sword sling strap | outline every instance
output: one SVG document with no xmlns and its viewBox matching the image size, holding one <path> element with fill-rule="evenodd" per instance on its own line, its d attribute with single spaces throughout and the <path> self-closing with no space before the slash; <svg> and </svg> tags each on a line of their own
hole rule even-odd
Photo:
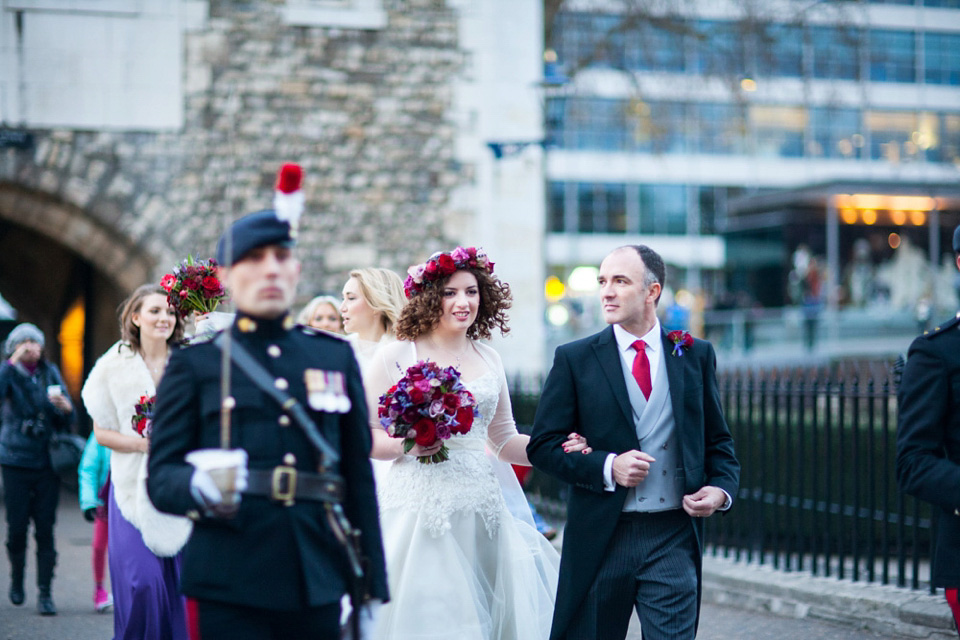
<svg viewBox="0 0 960 640">
<path fill-rule="evenodd" d="M 236 341 L 231 341 L 230 350 L 230 359 L 258 388 L 269 396 L 285 411 L 291 416 L 319 453 L 321 474 L 327 465 L 339 463 L 339 455 L 320 433 L 317 427 L 297 399 L 274 386 L 270 375 L 264 367 L 251 356 L 248 351 Z M 328 523 L 333 533 L 346 552 L 351 569 L 352 579 L 351 597 L 355 611 L 359 611 L 359 607 L 362 602 L 364 572 L 359 540 L 360 532 L 351 525 L 339 502 L 324 501 Z M 222 332 L 213 342 L 219 349 L 224 350 L 224 335 Z"/>
<path fill-rule="evenodd" d="M 269 396 L 287 413 L 305 434 L 320 455 L 320 465 L 321 469 L 339 462 L 339 454 L 322 436 L 314 423 L 298 400 L 287 393 L 275 387 L 272 378 L 265 368 L 250 355 L 235 339 L 230 346 L 230 357 L 233 362 L 258 388 Z M 213 341 L 216 346 L 222 350 L 224 346 L 224 334 L 220 333 Z"/>
</svg>

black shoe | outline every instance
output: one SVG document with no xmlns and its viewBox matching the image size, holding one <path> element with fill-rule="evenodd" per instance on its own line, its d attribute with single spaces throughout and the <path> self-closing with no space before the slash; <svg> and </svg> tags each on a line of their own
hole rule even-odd
<svg viewBox="0 0 960 640">
<path fill-rule="evenodd" d="M 9 598 L 12 604 L 19 606 L 23 604 L 25 600 L 25 594 L 22 585 L 19 586 L 15 585 L 11 585 L 9 592 Z"/>
<path fill-rule="evenodd" d="M 37 610 L 40 615 L 45 616 L 52 616 L 57 614 L 56 608 L 51 596 L 48 594 L 42 594 L 38 596 L 37 606 Z"/>
</svg>

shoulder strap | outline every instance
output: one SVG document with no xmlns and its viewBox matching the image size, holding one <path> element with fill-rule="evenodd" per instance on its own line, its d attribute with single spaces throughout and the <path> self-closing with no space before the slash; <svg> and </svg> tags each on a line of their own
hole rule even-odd
<svg viewBox="0 0 960 640">
<path fill-rule="evenodd" d="M 336 464 L 339 460 L 339 455 L 323 437 L 314 423 L 298 400 L 289 394 L 276 388 L 273 384 L 270 374 L 235 340 L 231 342 L 230 355 L 232 361 L 258 388 L 269 396 L 289 414 L 321 455 L 321 467 L 331 464 Z M 224 340 L 222 332 L 212 341 L 222 351 Z"/>
</svg>

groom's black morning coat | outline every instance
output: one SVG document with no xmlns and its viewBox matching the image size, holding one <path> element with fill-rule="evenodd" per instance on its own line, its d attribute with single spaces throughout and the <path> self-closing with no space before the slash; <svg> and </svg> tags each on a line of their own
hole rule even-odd
<svg viewBox="0 0 960 640">
<path fill-rule="evenodd" d="M 560 640 L 592 584 L 624 506 L 628 488 L 616 484 L 615 492 L 604 491 L 603 468 L 608 454 L 640 449 L 632 414 L 619 350 L 612 326 L 597 334 L 558 348 L 539 403 L 528 453 L 533 466 L 572 485 L 569 499 L 557 598 L 550 640 Z M 696 339 L 692 347 L 675 356 L 673 343 L 661 330 L 667 377 L 685 478 L 684 494 L 694 493 L 705 485 L 720 487 L 732 497 L 737 495 L 740 467 L 734 455 L 733 441 L 722 413 L 715 374 L 716 358 L 711 343 Z M 583 435 L 594 452 L 586 455 L 564 453 L 562 445 L 571 431 Z M 703 531 L 703 520 L 690 518 L 699 548 L 696 554 L 699 586 Z"/>
</svg>

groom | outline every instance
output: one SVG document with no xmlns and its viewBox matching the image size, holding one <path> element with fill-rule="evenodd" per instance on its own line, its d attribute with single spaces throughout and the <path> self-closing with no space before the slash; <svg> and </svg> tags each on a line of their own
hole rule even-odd
<svg viewBox="0 0 960 640">
<path fill-rule="evenodd" d="M 666 273 L 661 257 L 647 246 L 618 247 L 603 260 L 598 277 L 604 320 L 612 326 L 591 337 L 559 347 L 541 396 L 527 453 L 534 466 L 572 485 L 569 501 L 551 640 L 623 639 L 626 635 L 632 606 L 636 608 L 645 640 L 694 638 L 698 624 L 704 518 L 730 507 L 738 486 L 740 468 L 722 411 L 715 376 L 715 351 L 707 341 L 678 338 L 677 344 L 661 328 L 655 313 Z M 565 455 L 561 445 L 572 431 L 584 436 L 593 452 L 583 455 Z"/>
</svg>

